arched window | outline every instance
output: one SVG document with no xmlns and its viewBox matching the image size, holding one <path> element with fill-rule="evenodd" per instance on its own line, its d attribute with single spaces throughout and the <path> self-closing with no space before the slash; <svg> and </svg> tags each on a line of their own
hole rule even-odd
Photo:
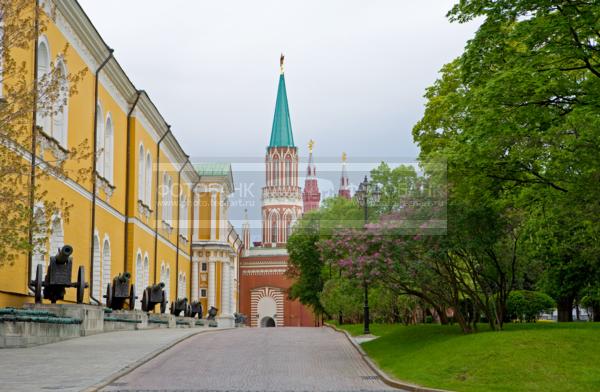
<svg viewBox="0 0 600 392">
<path fill-rule="evenodd" d="M 145 194 L 145 181 L 146 172 L 145 168 L 144 149 L 143 144 L 140 144 L 139 148 L 138 163 L 138 199 L 146 203 Z"/>
<path fill-rule="evenodd" d="M 49 114 L 49 108 L 45 107 L 42 103 L 45 102 L 44 91 L 44 87 L 47 82 L 46 81 L 50 72 L 50 50 L 46 36 L 41 36 L 39 39 L 37 54 L 37 67 L 38 89 L 38 105 L 36 115 L 36 123 L 46 134 L 51 134 L 51 118 Z"/>
<path fill-rule="evenodd" d="M 109 238 L 105 238 L 102 251 L 102 293 L 106 293 L 107 284 L 111 283 L 111 250 L 110 245 Z M 95 297 L 99 299 L 103 297 Z"/>
<path fill-rule="evenodd" d="M 188 220 L 188 213 L 187 198 L 182 193 L 180 196 L 180 212 L 179 233 L 184 236 L 186 236 L 187 230 L 189 225 Z"/>
<path fill-rule="evenodd" d="M 43 273 L 45 273 L 46 265 L 46 254 L 47 252 L 45 248 L 46 244 L 45 242 L 47 231 L 47 225 L 44 207 L 41 203 L 34 207 L 34 227 L 33 242 L 32 261 L 33 267 L 31 271 L 31 279 L 34 279 L 36 273 L 37 265 L 43 265 Z"/>
<path fill-rule="evenodd" d="M 62 59 L 58 58 L 56 65 L 57 88 L 58 88 L 56 100 L 53 106 L 54 106 L 52 122 L 52 131 L 51 136 L 55 139 L 65 148 L 67 148 L 67 130 L 68 108 L 68 91 L 67 70 Z"/>
<path fill-rule="evenodd" d="M 285 175 L 284 173 L 285 179 L 285 185 L 291 185 L 291 181 L 292 175 L 291 171 L 292 169 L 291 160 L 289 156 L 287 156 L 285 162 Z"/>
<path fill-rule="evenodd" d="M 50 256 L 55 256 L 58 250 L 64 246 L 64 242 L 63 225 L 62 219 L 59 217 L 53 217 L 51 225 L 51 232 L 49 244 L 50 248 L 50 253 L 49 251 Z"/>
<path fill-rule="evenodd" d="M 273 169 L 274 185 L 277 186 L 280 184 L 280 178 L 279 167 L 279 161 L 278 157 L 275 157 L 273 160 Z"/>
<path fill-rule="evenodd" d="M 104 129 L 103 112 L 101 107 L 98 103 L 96 110 L 97 110 L 96 115 L 96 158 L 96 171 L 99 175 L 103 177 L 105 176 L 104 169 L 105 156 L 104 143 Z"/>
<path fill-rule="evenodd" d="M 152 161 L 151 156 L 149 150 L 146 155 L 146 160 L 145 164 L 146 168 L 145 171 L 145 193 L 144 198 L 146 205 L 150 206 L 152 198 L 152 178 L 153 174 L 152 167 Z"/>
<path fill-rule="evenodd" d="M 104 176 L 111 184 L 114 183 L 114 175 L 113 171 L 114 163 L 114 133 L 112 119 L 110 113 L 107 116 L 105 129 L 104 136 Z"/>
<path fill-rule="evenodd" d="M 291 233 L 292 223 L 292 217 L 290 213 L 287 213 L 285 216 L 285 241 L 283 242 L 287 242 Z"/>
<path fill-rule="evenodd" d="M 166 268 L 165 279 L 165 291 L 167 302 L 167 304 L 170 300 L 170 267 L 168 264 Z"/>
<path fill-rule="evenodd" d="M 144 271 L 142 261 L 142 257 L 141 252 L 138 251 L 136 258 L 135 283 L 136 287 L 135 288 L 136 295 L 138 298 L 135 305 L 137 310 L 140 308 L 143 292 L 145 288 L 144 283 Z"/>
<path fill-rule="evenodd" d="M 101 256 L 100 241 L 98 236 L 96 233 L 93 240 L 93 277 L 92 275 L 93 283 L 93 290 L 92 294 L 96 299 L 101 300 L 101 286 Z"/>
<path fill-rule="evenodd" d="M 144 264 L 143 269 L 144 273 L 143 286 L 144 290 L 149 284 L 149 259 L 147 254 L 145 254 L 144 259 Z"/>
<path fill-rule="evenodd" d="M 276 213 L 271 214 L 271 242 L 273 243 L 277 243 L 278 241 L 278 228 L 279 230 L 278 223 L 278 217 Z"/>
<path fill-rule="evenodd" d="M 163 212 L 162 216 L 163 220 L 171 225 L 172 215 L 172 197 L 171 199 L 172 191 L 172 180 L 170 176 L 165 172 L 163 175 L 162 201 L 162 212 Z"/>
</svg>

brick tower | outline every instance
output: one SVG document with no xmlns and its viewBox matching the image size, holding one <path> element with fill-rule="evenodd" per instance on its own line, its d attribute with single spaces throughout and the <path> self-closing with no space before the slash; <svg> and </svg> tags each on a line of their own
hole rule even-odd
<svg viewBox="0 0 600 392">
<path fill-rule="evenodd" d="M 293 139 L 284 74 L 282 54 L 280 61 L 280 72 L 275 111 L 270 140 L 265 156 L 265 185 L 262 190 L 262 242 L 250 247 L 249 225 L 245 225 L 243 230 L 244 246 L 240 260 L 240 312 L 248 316 L 248 324 L 253 327 L 316 326 L 318 322 L 311 311 L 303 306 L 298 300 L 289 300 L 288 291 L 294 281 L 286 275 L 289 259 L 286 244 L 295 220 L 302 215 L 303 200 L 298 181 L 298 152 Z"/>
<path fill-rule="evenodd" d="M 310 140 L 308 145 L 309 149 L 309 157 L 307 169 L 307 176 L 305 180 L 303 195 L 303 209 L 304 213 L 314 210 L 319 208 L 320 200 L 320 194 L 317 181 L 316 174 L 316 169 L 313 160 L 312 149 L 313 151 L 314 141 Z"/>
<path fill-rule="evenodd" d="M 270 141 L 267 151 L 265 161 L 266 184 L 262 191 L 263 247 L 284 247 L 290 232 L 292 224 L 302 213 L 302 201 L 300 188 L 298 182 L 298 159 L 297 148 L 294 144 L 291 122 L 289 112 L 285 81 L 282 54 L 281 61 L 281 67 L 277 97 Z"/>
</svg>

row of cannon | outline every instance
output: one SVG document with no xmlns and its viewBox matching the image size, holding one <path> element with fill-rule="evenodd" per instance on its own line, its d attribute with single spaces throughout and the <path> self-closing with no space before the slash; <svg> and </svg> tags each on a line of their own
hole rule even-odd
<svg viewBox="0 0 600 392">
<path fill-rule="evenodd" d="M 76 303 L 83 304 L 84 290 L 90 286 L 85 281 L 85 271 L 83 266 L 79 266 L 76 283 L 71 281 L 73 262 L 73 247 L 69 245 L 64 245 L 55 256 L 51 256 L 49 265 L 44 277 L 42 264 L 37 266 L 35 277 L 30 283 L 30 287 L 34 293 L 36 303 L 41 303 L 43 298 L 49 300 L 53 303 L 64 299 L 66 288 L 76 288 Z M 128 271 L 118 275 L 107 285 L 105 297 L 106 306 L 114 310 L 128 309 L 133 311 L 137 298 L 135 285 L 131 281 L 131 275 Z M 167 299 L 164 282 L 146 286 L 143 292 L 141 303 L 142 310 L 146 312 L 154 311 L 156 306 L 160 304 L 160 313 L 165 313 L 167 309 Z M 179 298 L 171 303 L 170 312 L 177 316 L 182 314 L 187 317 L 197 317 L 202 318 L 203 313 L 202 304 L 198 301 L 188 302 L 187 298 Z M 208 312 L 208 318 L 212 320 L 216 316 L 218 309 L 211 307 Z"/>
</svg>

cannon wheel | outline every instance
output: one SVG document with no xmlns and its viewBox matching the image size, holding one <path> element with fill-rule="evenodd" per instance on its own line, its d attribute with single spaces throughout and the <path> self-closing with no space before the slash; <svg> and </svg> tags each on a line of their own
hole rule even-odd
<svg viewBox="0 0 600 392">
<path fill-rule="evenodd" d="M 143 293 L 142 302 L 141 300 L 142 309 L 144 312 L 148 312 L 149 310 L 149 304 L 148 289 L 145 289 Z"/>
<path fill-rule="evenodd" d="M 39 304 L 42 303 L 42 284 L 43 266 L 40 264 L 38 264 L 36 270 L 35 280 L 31 283 L 33 283 L 33 287 L 35 299 L 35 303 Z"/>
<path fill-rule="evenodd" d="M 191 317 L 192 313 L 192 309 L 191 304 L 188 304 L 184 312 L 184 316 L 187 317 Z"/>
<path fill-rule="evenodd" d="M 175 310 L 174 303 L 173 301 L 170 306 L 170 312 L 171 314 L 175 314 Z M 162 309 L 162 305 L 161 303 L 161 307 Z"/>
<path fill-rule="evenodd" d="M 160 306 L 160 311 L 161 313 L 165 313 L 167 307 L 167 303 L 166 294 L 164 290 L 163 289 L 162 296 L 162 300 Z"/>
<path fill-rule="evenodd" d="M 135 301 L 137 297 L 136 298 L 135 292 L 136 294 L 135 288 L 135 284 L 133 284 L 130 286 L 129 305 L 129 310 L 134 310 L 135 306 Z"/>
<path fill-rule="evenodd" d="M 77 279 L 77 287 L 76 285 L 77 291 L 77 303 L 79 304 L 83 304 L 85 286 L 86 288 L 85 279 L 84 266 L 80 266 L 78 270 Z"/>
<path fill-rule="evenodd" d="M 107 285 L 105 299 L 106 297 L 106 305 L 108 308 L 112 308 L 113 303 L 113 299 L 112 286 L 109 282 Z"/>
</svg>

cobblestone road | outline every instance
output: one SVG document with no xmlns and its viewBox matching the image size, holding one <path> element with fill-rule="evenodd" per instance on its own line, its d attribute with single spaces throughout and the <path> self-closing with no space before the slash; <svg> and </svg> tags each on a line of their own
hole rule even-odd
<svg viewBox="0 0 600 392">
<path fill-rule="evenodd" d="M 107 379 L 127 366 L 187 336 L 199 332 L 199 329 L 154 329 L 156 330 L 108 332 L 30 348 L 0 349 L 0 391 L 20 392 L 43 391 L 79 391 Z"/>
<path fill-rule="evenodd" d="M 183 390 L 206 391 L 358 391 L 395 390 L 385 385 L 365 363 L 355 349 L 347 340 L 345 336 L 328 328 L 241 328 L 213 334 L 198 335 L 184 341 L 111 384 L 105 390 L 109 391 L 124 390 Z"/>
</svg>

